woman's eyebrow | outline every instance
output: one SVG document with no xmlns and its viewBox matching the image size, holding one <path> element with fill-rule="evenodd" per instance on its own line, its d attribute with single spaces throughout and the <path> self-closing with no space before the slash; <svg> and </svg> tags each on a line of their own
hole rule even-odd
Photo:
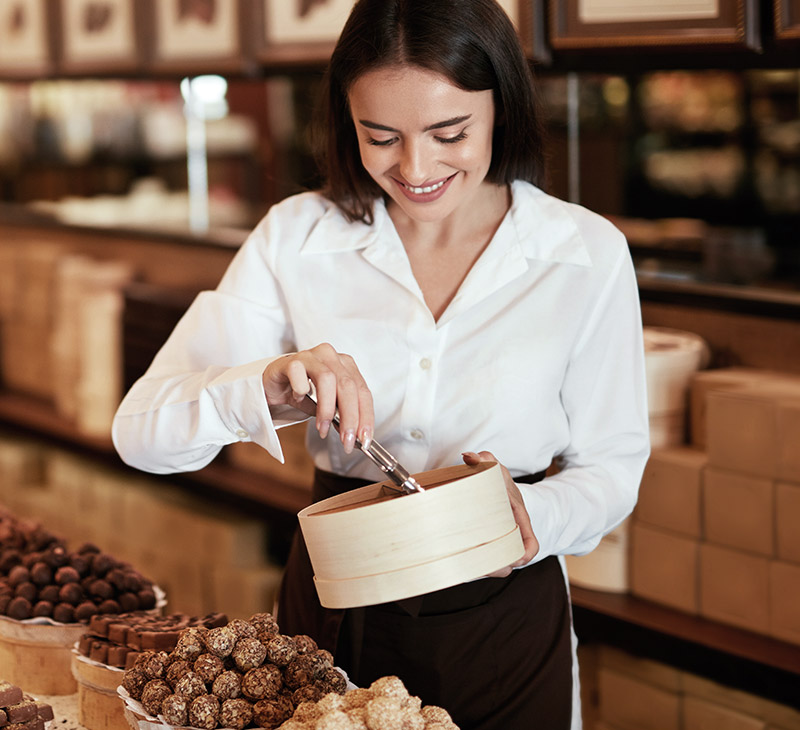
<svg viewBox="0 0 800 730">
<path fill-rule="evenodd" d="M 444 128 L 464 122 L 471 118 L 471 114 L 456 117 L 429 125 L 422 131 L 429 131 Z M 365 127 L 382 131 L 393 132 L 400 132 L 397 129 L 364 119 L 359 119 L 359 123 Z"/>
</svg>

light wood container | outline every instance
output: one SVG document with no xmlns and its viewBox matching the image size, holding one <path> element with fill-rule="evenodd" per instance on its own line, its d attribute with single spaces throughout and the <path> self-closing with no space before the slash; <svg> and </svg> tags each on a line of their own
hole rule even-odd
<svg viewBox="0 0 800 730">
<path fill-rule="evenodd" d="M 444 468 L 413 475 L 425 492 L 404 495 L 394 491 L 388 481 L 372 484 L 316 503 L 302 510 L 298 516 L 315 575 L 315 586 L 322 605 L 331 608 L 348 608 L 405 599 L 482 577 L 521 558 L 525 550 L 508 498 L 500 466 L 493 462 L 484 462 L 474 467 L 465 465 Z"/>
<path fill-rule="evenodd" d="M 72 661 L 72 673 L 77 681 L 79 720 L 80 724 L 88 730 L 128 730 L 129 724 L 124 712 L 124 702 L 117 692 L 117 688 L 121 683 L 125 670 L 101 665 L 73 652 Z"/>
<path fill-rule="evenodd" d="M 0 676 L 33 694 L 54 695 L 66 695 L 76 693 L 76 682 L 71 672 L 71 647 L 86 629 L 84 624 L 31 624 L 0 617 Z"/>
</svg>

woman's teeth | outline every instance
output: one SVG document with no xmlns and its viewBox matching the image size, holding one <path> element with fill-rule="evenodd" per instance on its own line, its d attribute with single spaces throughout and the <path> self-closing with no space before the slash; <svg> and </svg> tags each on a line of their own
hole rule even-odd
<svg viewBox="0 0 800 730">
<path fill-rule="evenodd" d="M 428 193 L 435 191 L 442 187 L 446 181 L 444 180 L 431 186 L 421 187 L 415 187 L 407 185 L 404 185 L 408 190 L 415 194 L 419 194 Z"/>
</svg>

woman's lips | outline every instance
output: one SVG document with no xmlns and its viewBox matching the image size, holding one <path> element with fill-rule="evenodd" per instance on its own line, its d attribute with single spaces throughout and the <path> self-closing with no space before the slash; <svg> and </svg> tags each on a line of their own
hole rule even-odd
<svg viewBox="0 0 800 730">
<path fill-rule="evenodd" d="M 414 202 L 422 203 L 433 202 L 442 196 L 457 173 L 454 174 L 432 185 L 416 187 L 407 185 L 393 177 L 393 179 L 405 197 Z"/>
</svg>

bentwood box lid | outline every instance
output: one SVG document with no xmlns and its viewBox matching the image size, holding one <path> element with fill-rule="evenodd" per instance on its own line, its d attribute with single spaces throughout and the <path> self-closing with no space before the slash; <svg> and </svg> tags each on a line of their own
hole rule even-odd
<svg viewBox="0 0 800 730">
<path fill-rule="evenodd" d="M 400 494 L 390 481 L 375 483 L 316 503 L 302 510 L 298 517 L 314 571 L 315 586 L 322 605 L 329 608 L 349 608 L 405 599 L 482 577 L 519 559 L 524 553 L 523 543 L 511 509 L 500 466 L 494 462 L 483 462 L 475 466 L 462 465 L 438 469 L 413 475 L 424 489 L 421 493 Z"/>
</svg>

